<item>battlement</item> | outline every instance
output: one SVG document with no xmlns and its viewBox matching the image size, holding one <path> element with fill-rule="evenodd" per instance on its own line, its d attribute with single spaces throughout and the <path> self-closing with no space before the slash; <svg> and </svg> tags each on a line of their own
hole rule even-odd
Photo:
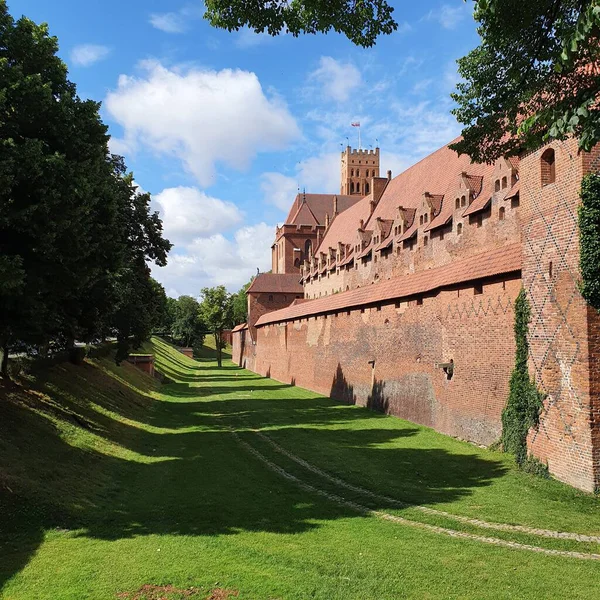
<svg viewBox="0 0 600 600">
<path fill-rule="evenodd" d="M 346 155 L 361 156 L 379 156 L 380 149 L 378 147 L 374 149 L 358 149 L 347 146 L 345 150 L 341 152 L 342 156 Z"/>
</svg>

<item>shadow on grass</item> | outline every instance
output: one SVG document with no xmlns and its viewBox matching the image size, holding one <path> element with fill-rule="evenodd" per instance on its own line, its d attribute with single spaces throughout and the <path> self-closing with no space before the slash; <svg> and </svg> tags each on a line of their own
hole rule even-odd
<svg viewBox="0 0 600 600">
<path fill-rule="evenodd" d="M 319 521 L 357 516 L 349 508 L 318 500 L 273 473 L 237 445 L 230 430 L 245 431 L 254 427 L 275 427 L 310 440 L 311 448 L 337 448 L 346 464 L 371 464 L 383 472 L 401 477 L 413 503 L 449 502 L 471 493 L 473 488 L 487 485 L 505 472 L 501 463 L 470 455 L 453 455 L 441 449 L 408 447 L 390 448 L 383 447 L 396 439 L 419 436 L 417 427 L 391 428 L 347 429 L 323 428 L 346 422 L 383 416 L 368 415 L 363 409 L 339 406 L 323 397 L 292 398 L 293 387 L 258 378 L 250 385 L 251 375 L 226 365 L 217 378 L 224 383 L 231 371 L 231 386 L 212 386 L 210 378 L 203 382 L 204 372 L 213 373 L 213 366 L 201 363 L 191 376 L 192 365 L 176 360 L 172 369 L 205 386 L 191 388 L 184 380 L 159 388 L 171 401 L 152 401 L 148 394 L 157 390 L 156 382 L 126 365 L 119 370 L 107 361 L 81 367 L 62 364 L 50 370 L 35 389 L 15 388 L 0 390 L 0 587 L 27 565 L 49 530 L 83 530 L 82 537 L 111 540 L 154 534 L 172 534 L 204 536 L 233 535 L 240 531 L 299 533 L 318 527 Z M 96 443 L 111 444 L 112 454 L 96 447 Z M 242 397 L 215 398 L 215 394 L 235 394 Z M 146 425 L 161 428 L 159 434 Z M 233 371 L 243 375 L 242 383 Z"/>
</svg>

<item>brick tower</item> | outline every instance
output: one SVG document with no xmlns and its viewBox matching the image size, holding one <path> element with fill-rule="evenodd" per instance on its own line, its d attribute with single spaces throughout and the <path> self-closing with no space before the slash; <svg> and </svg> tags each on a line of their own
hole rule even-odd
<svg viewBox="0 0 600 600">
<path fill-rule="evenodd" d="M 358 195 L 363 196 L 370 193 L 371 181 L 372 177 L 379 177 L 380 167 L 380 155 L 379 148 L 372 150 L 357 150 L 347 146 L 341 155 L 341 188 L 340 193 L 344 195 Z"/>
</svg>

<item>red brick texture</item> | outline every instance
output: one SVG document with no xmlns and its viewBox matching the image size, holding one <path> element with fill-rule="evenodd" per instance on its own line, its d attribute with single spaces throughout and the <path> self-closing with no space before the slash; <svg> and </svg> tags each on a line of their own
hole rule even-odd
<svg viewBox="0 0 600 600">
<path fill-rule="evenodd" d="M 250 311 L 250 329 L 234 333 L 234 359 L 259 373 L 343 400 L 367 406 L 433 427 L 442 432 L 487 445 L 500 438 L 501 413 L 508 396 L 508 385 L 514 362 L 513 303 L 521 287 L 526 289 L 533 313 L 529 329 L 530 373 L 546 396 L 539 426 L 529 432 L 528 450 L 545 464 L 556 478 L 590 492 L 600 487 L 600 315 L 586 304 L 579 292 L 579 238 L 577 212 L 582 176 L 600 167 L 600 152 L 578 153 L 576 141 L 553 143 L 515 159 L 498 161 L 495 166 L 462 165 L 441 149 L 390 183 L 373 211 L 364 199 L 334 219 L 313 262 L 303 268 L 305 301 L 271 311 L 258 298 Z M 421 183 L 423 201 L 419 200 L 419 169 L 428 175 Z M 443 367 L 452 360 L 455 368 L 451 379 Z M 433 206 L 430 196 L 442 193 L 444 198 Z M 412 227 L 418 232 L 415 240 L 406 243 Z M 373 227 L 358 214 L 369 213 Z M 407 204 L 407 189 L 415 197 Z M 433 231 L 433 224 L 449 222 Z M 388 245 L 384 236 L 395 236 Z M 463 171 L 446 172 L 452 166 Z"/>
</svg>

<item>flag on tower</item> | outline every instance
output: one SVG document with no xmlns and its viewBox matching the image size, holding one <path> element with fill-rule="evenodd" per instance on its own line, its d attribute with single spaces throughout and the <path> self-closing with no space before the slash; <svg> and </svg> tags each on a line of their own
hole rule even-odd
<svg viewBox="0 0 600 600">
<path fill-rule="evenodd" d="M 360 122 L 352 122 L 351 125 L 353 127 L 360 127 Z"/>
</svg>

